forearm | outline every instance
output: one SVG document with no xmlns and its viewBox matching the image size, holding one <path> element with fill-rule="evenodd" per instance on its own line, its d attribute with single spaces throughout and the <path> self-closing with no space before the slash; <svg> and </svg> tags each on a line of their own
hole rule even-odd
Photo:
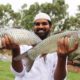
<svg viewBox="0 0 80 80">
<path fill-rule="evenodd" d="M 20 55 L 20 50 L 19 46 L 16 46 L 16 48 L 12 50 L 12 67 L 16 70 L 14 71 L 21 72 L 23 69 L 22 61 L 20 60 L 14 60 L 15 57 L 19 55 Z"/>
<path fill-rule="evenodd" d="M 56 69 L 54 75 L 54 80 L 64 80 L 64 79 L 66 75 L 66 57 L 63 57 L 63 58 L 59 56 L 58 57 L 58 61 Z"/>
</svg>

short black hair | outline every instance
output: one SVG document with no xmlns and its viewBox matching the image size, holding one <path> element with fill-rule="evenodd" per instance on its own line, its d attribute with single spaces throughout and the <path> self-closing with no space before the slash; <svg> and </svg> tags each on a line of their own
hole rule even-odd
<svg viewBox="0 0 80 80">
<path fill-rule="evenodd" d="M 50 26 L 52 26 L 52 22 L 48 20 Z"/>
</svg>

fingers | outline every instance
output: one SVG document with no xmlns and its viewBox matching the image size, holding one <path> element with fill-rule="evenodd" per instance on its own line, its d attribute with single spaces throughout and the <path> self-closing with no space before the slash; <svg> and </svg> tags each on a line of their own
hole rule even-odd
<svg viewBox="0 0 80 80">
<path fill-rule="evenodd" d="M 10 40 L 7 35 L 4 36 L 6 44 L 9 44 L 10 42 Z"/>
<path fill-rule="evenodd" d="M 63 54 L 68 53 L 69 47 L 69 39 L 66 35 L 65 37 L 63 37 L 59 39 L 58 40 L 58 46 L 57 44 L 58 48 L 57 46 L 58 50 L 58 54 L 59 53 Z"/>
<path fill-rule="evenodd" d="M 64 44 L 65 52 L 66 54 L 69 49 L 69 37 L 65 37 L 64 40 Z"/>
<path fill-rule="evenodd" d="M 63 52 L 64 48 L 64 38 L 60 38 L 59 40 L 58 38 L 58 46 L 57 44 L 58 48 L 58 53 L 65 53 Z"/>
<path fill-rule="evenodd" d="M 78 48 L 78 41 L 75 41 L 74 46 L 73 47 L 69 49 L 69 53 L 73 52 L 74 51 Z"/>
<path fill-rule="evenodd" d="M 2 46 L 7 49 L 9 49 L 11 46 L 11 41 L 7 35 L 4 35 L 2 38 Z"/>
<path fill-rule="evenodd" d="M 6 47 L 5 38 L 3 36 L 1 40 L 2 44 L 2 48 L 5 48 Z"/>
<path fill-rule="evenodd" d="M 73 42 L 73 46 L 70 48 L 69 49 L 69 53 L 73 52 L 74 51 L 78 48 L 78 34 L 77 33 L 73 33 L 72 36 L 74 40 Z"/>
<path fill-rule="evenodd" d="M 70 41 L 69 38 L 72 36 L 69 35 L 67 36 L 65 36 L 59 39 L 58 40 L 57 47 L 57 51 L 58 53 L 67 55 L 72 52 L 76 50 L 78 47 L 78 43 L 77 36 L 75 39 L 73 43 L 74 45 L 70 47 L 70 43 L 69 45 Z M 74 34 L 74 36 L 75 36 L 75 35 Z"/>
</svg>

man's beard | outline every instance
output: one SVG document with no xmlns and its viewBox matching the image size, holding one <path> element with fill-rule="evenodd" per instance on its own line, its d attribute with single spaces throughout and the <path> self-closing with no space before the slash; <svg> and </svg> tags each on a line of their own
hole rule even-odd
<svg viewBox="0 0 80 80">
<path fill-rule="evenodd" d="M 51 30 L 41 29 L 36 29 L 34 30 L 35 34 L 36 34 L 43 40 L 44 39 L 49 35 L 50 31 Z"/>
</svg>

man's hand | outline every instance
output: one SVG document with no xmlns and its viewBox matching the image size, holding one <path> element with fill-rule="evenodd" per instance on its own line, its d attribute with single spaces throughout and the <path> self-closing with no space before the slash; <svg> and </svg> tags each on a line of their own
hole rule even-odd
<svg viewBox="0 0 80 80">
<path fill-rule="evenodd" d="M 56 68 L 54 75 L 54 79 L 57 80 L 64 80 L 64 79 L 66 76 L 66 60 L 68 59 L 66 59 L 69 54 L 74 51 L 78 48 L 78 43 L 76 39 L 73 47 L 72 45 L 72 49 L 70 46 L 69 48 L 69 36 L 65 36 L 65 37 L 60 38 L 57 43 L 57 50 L 58 60 Z"/>
<path fill-rule="evenodd" d="M 67 36 L 65 37 L 63 37 L 58 40 L 57 45 L 57 51 L 58 55 L 62 56 L 66 56 L 77 49 L 78 47 L 78 41 L 76 39 L 73 47 L 69 47 L 69 37 Z"/>
<path fill-rule="evenodd" d="M 15 41 L 11 41 L 10 37 L 8 35 L 4 35 L 1 40 L 3 48 L 6 49 L 11 50 L 15 49 L 19 47 L 20 46 L 15 43 L 13 42 Z"/>
<path fill-rule="evenodd" d="M 13 42 L 8 35 L 4 35 L 4 37 L 2 37 L 2 43 L 3 49 L 13 50 L 12 51 L 12 66 L 17 72 L 21 72 L 23 69 L 23 65 L 21 60 L 17 60 L 17 61 L 13 59 L 16 57 L 20 55 L 20 51 L 19 44 L 18 46 L 15 42 L 14 44 L 14 40 Z"/>
</svg>

